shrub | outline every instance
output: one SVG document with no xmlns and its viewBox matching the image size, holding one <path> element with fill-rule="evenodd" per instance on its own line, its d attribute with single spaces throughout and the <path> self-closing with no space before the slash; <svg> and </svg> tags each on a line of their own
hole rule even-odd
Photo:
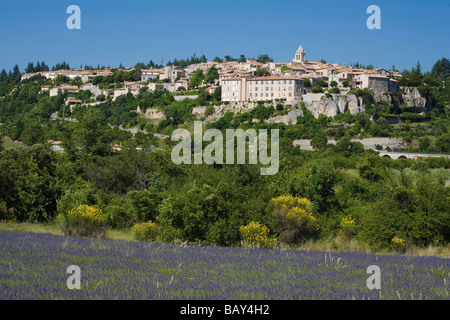
<svg viewBox="0 0 450 320">
<path fill-rule="evenodd" d="M 391 241 L 391 244 L 394 251 L 402 253 L 405 252 L 405 240 L 396 236 L 394 236 Z"/>
<path fill-rule="evenodd" d="M 312 88 L 312 93 L 323 93 L 322 87 L 318 85 L 316 85 L 316 86 Z"/>
<path fill-rule="evenodd" d="M 154 241 L 158 238 L 159 232 L 157 224 L 151 221 L 134 225 L 132 229 L 133 236 L 136 240 L 141 241 Z"/>
<path fill-rule="evenodd" d="M 83 204 L 94 206 L 102 202 L 101 201 L 93 185 L 80 179 L 73 184 L 70 188 L 66 189 L 60 200 L 57 201 L 57 210 L 60 214 L 67 215 L 70 210 Z"/>
<path fill-rule="evenodd" d="M 209 116 L 215 113 L 215 109 L 214 106 L 208 106 L 205 111 L 205 116 Z"/>
<path fill-rule="evenodd" d="M 328 90 L 330 91 L 328 92 L 338 94 L 340 93 L 340 89 L 338 87 L 334 87 Z"/>
<path fill-rule="evenodd" d="M 342 235 L 344 235 L 347 240 L 349 240 L 355 232 L 356 224 L 356 220 L 349 216 L 347 216 L 342 219 L 340 223 L 340 231 Z"/>
<path fill-rule="evenodd" d="M 328 87 L 328 83 L 327 82 L 323 80 L 319 80 L 317 83 L 318 86 L 324 87 Z"/>
<path fill-rule="evenodd" d="M 240 233 L 245 245 L 248 245 L 252 247 L 267 248 L 272 248 L 276 243 L 276 238 L 269 237 L 269 230 L 266 225 L 262 225 L 258 222 L 251 221 L 248 225 L 239 227 Z"/>
<path fill-rule="evenodd" d="M 280 236 L 280 240 L 281 240 L 287 243 L 293 243 L 305 239 L 306 237 L 319 230 L 319 226 L 317 220 L 313 214 L 313 208 L 312 204 L 308 199 L 304 198 L 289 196 L 281 196 L 271 200 L 271 204 L 275 207 L 273 212 L 278 222 L 276 231 Z"/>
<path fill-rule="evenodd" d="M 58 219 L 60 222 L 64 235 L 87 236 L 100 237 L 104 235 L 106 231 L 106 224 L 107 218 L 102 211 L 102 210 L 96 207 L 85 205 L 81 205 L 70 210 L 67 214 L 59 214 Z"/>
<path fill-rule="evenodd" d="M 133 225 L 134 222 L 136 222 L 137 216 L 136 210 L 130 202 L 131 202 L 128 198 L 116 197 L 104 208 L 104 212 L 107 218 L 108 224 L 110 227 L 117 228 L 127 228 Z"/>
</svg>

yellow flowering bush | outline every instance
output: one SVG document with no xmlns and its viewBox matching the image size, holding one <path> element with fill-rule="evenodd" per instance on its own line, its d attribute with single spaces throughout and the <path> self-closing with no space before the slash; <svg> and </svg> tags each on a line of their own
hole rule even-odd
<svg viewBox="0 0 450 320">
<path fill-rule="evenodd" d="M 272 248 L 276 243 L 276 238 L 269 237 L 269 230 L 266 225 L 262 225 L 258 222 L 251 221 L 248 225 L 239 227 L 239 230 L 242 238 L 245 244 L 253 247 L 268 248 Z"/>
<path fill-rule="evenodd" d="M 347 216 L 342 219 L 340 223 L 340 231 L 348 240 L 354 234 L 356 226 L 356 220 L 349 216 Z"/>
<path fill-rule="evenodd" d="M 391 243 L 394 249 L 395 250 L 399 252 L 404 252 L 405 250 L 405 239 L 394 236 L 391 241 Z"/>
<path fill-rule="evenodd" d="M 314 216 L 312 203 L 306 198 L 290 196 L 280 196 L 271 200 L 271 203 L 274 208 L 273 212 L 278 221 L 278 224 L 276 230 L 282 240 L 289 243 L 294 243 L 299 241 L 319 230 L 319 225 L 316 217 Z"/>
<path fill-rule="evenodd" d="M 135 224 L 132 229 L 133 236 L 136 240 L 141 241 L 153 241 L 157 239 L 159 233 L 157 224 L 151 221 L 150 221 L 143 223 Z"/>
<path fill-rule="evenodd" d="M 271 200 L 273 204 L 277 207 L 288 209 L 295 207 L 299 207 L 304 209 L 308 211 L 312 211 L 312 205 L 310 201 L 308 199 L 299 197 L 289 196 L 280 196 Z"/>
<path fill-rule="evenodd" d="M 299 207 L 291 207 L 293 208 L 289 209 L 286 215 L 287 219 L 292 222 L 299 225 L 308 225 L 315 230 L 319 230 L 319 226 L 317 222 L 317 220 L 313 215 L 312 211 L 309 211 Z"/>
<path fill-rule="evenodd" d="M 63 232 L 67 235 L 88 236 L 103 236 L 106 231 L 106 224 L 107 218 L 100 208 L 95 207 L 86 205 L 81 205 L 70 210 L 65 214 L 60 214 L 58 218 L 59 218 Z"/>
</svg>

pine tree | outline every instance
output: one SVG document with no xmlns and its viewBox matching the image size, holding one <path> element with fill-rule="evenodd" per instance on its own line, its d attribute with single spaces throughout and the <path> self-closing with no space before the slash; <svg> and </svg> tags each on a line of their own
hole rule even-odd
<svg viewBox="0 0 450 320">
<path fill-rule="evenodd" d="M 0 82 L 3 82 L 7 80 L 8 78 L 8 77 L 7 73 L 5 69 L 3 69 L 0 74 Z"/>
<path fill-rule="evenodd" d="M 31 73 L 35 72 L 35 68 L 33 62 L 29 62 L 27 68 L 25 70 L 26 73 Z"/>
</svg>

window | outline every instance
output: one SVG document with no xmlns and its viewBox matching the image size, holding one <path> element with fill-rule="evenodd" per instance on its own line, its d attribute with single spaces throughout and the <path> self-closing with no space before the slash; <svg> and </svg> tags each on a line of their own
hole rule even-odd
<svg viewBox="0 0 450 320">
<path fill-rule="evenodd" d="M 290 91 L 292 91 L 292 87 L 290 85 L 289 90 Z"/>
<path fill-rule="evenodd" d="M 273 91 L 273 87 L 271 87 L 271 91 Z"/>
<path fill-rule="evenodd" d="M 271 93 L 271 97 L 274 97 L 274 93 Z"/>
<path fill-rule="evenodd" d="M 268 97 L 268 93 L 266 93 L 266 97 Z"/>
<path fill-rule="evenodd" d="M 269 91 L 269 87 L 266 87 L 266 91 Z"/>
<path fill-rule="evenodd" d="M 271 82 L 272 86 L 274 83 L 273 79 Z"/>
<path fill-rule="evenodd" d="M 255 91 L 258 91 L 258 87 L 255 87 Z"/>
<path fill-rule="evenodd" d="M 289 91 L 289 97 L 293 96 L 292 95 L 291 91 L 290 93 Z"/>
<path fill-rule="evenodd" d="M 252 98 L 252 93 L 251 94 L 250 92 L 249 97 Z"/>
<path fill-rule="evenodd" d="M 257 86 L 258 82 L 258 81 L 256 81 L 255 83 Z"/>
<path fill-rule="evenodd" d="M 292 84 L 292 80 L 289 80 L 289 84 Z"/>
<path fill-rule="evenodd" d="M 255 97 L 258 97 L 258 93 L 255 93 Z"/>
</svg>

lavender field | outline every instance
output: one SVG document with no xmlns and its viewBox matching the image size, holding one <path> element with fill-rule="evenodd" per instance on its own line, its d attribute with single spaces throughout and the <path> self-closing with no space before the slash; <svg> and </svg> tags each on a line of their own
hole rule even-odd
<svg viewBox="0 0 450 320">
<path fill-rule="evenodd" d="M 0 299 L 210 299 L 407 299 L 448 299 L 450 259 L 430 257 L 382 256 L 360 253 L 334 253 L 206 247 L 91 239 L 76 237 L 65 237 L 46 234 L 23 233 L 12 231 L 0 231 Z M 69 275 L 66 271 L 69 265 L 78 265 L 81 270 L 81 290 L 69 290 L 65 284 Z M 381 290 L 369 290 L 365 283 L 369 276 L 366 271 L 369 265 L 378 265 L 381 270 Z"/>
</svg>

